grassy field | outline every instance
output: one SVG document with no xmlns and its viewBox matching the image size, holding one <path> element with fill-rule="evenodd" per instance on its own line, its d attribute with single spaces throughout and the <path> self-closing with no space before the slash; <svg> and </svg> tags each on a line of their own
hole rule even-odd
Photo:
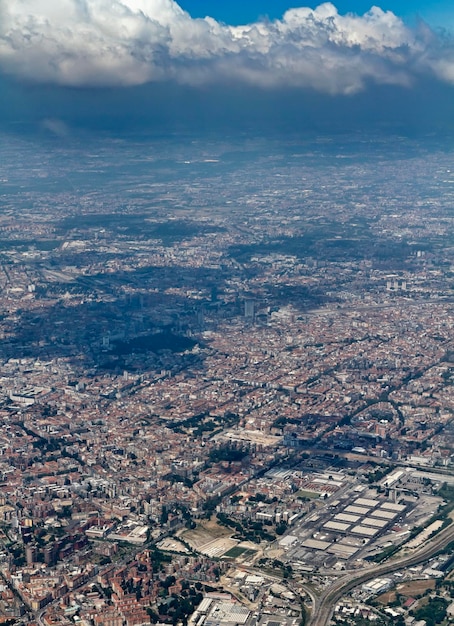
<svg viewBox="0 0 454 626">
<path fill-rule="evenodd" d="M 312 492 L 303 490 L 299 490 L 295 495 L 297 497 L 303 497 L 311 499 L 319 499 L 320 495 L 317 493 Z"/>
<path fill-rule="evenodd" d="M 377 597 L 377 601 L 386 606 L 395 601 L 398 594 L 406 598 L 414 597 L 413 598 L 423 595 L 426 591 L 435 589 L 435 580 L 414 580 L 397 586 L 396 590 L 391 590 L 382 594 Z"/>
<path fill-rule="evenodd" d="M 421 595 L 426 591 L 435 589 L 436 584 L 434 580 L 416 580 L 398 586 L 397 589 L 398 593 L 407 597 L 413 597 Z"/>
<path fill-rule="evenodd" d="M 184 531 L 181 536 L 186 541 L 196 550 L 205 545 L 217 539 L 232 536 L 232 530 L 224 527 L 211 520 L 207 520 L 197 525 L 196 529 Z"/>
<path fill-rule="evenodd" d="M 397 596 L 396 597 L 396 593 L 393 589 L 393 591 L 388 591 L 378 596 L 377 597 L 377 601 L 381 604 L 385 606 L 386 606 L 395 601 Z"/>
<path fill-rule="evenodd" d="M 257 552 L 248 548 L 236 546 L 232 548 L 222 556 L 229 558 L 237 558 L 241 556 L 248 557 L 253 556 Z"/>
</svg>

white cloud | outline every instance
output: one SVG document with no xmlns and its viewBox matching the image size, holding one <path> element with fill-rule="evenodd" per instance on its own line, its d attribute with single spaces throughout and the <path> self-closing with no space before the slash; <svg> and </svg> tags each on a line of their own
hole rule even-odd
<svg viewBox="0 0 454 626">
<path fill-rule="evenodd" d="M 154 81 L 170 80 L 190 84 L 231 81 L 271 87 L 282 86 L 310 87 L 328 93 L 352 93 L 362 89 L 370 80 L 377 83 L 408 85 L 420 74 L 432 74 L 442 80 L 454 83 L 453 45 L 440 42 L 437 36 L 426 27 L 411 29 L 392 13 L 375 7 L 363 16 L 339 14 L 333 4 L 325 3 L 315 9 L 299 8 L 288 10 L 280 20 L 233 27 L 219 23 L 210 18 L 194 19 L 173 0 L 13 0 L 0 0 L 0 70 L 26 80 L 74 86 L 97 86 L 136 85 Z"/>
</svg>

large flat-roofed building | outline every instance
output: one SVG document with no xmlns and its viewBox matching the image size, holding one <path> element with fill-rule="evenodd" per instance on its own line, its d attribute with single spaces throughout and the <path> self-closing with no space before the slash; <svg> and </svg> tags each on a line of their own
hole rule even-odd
<svg viewBox="0 0 454 626">
<path fill-rule="evenodd" d="M 351 530 L 351 533 L 371 538 L 375 536 L 379 531 L 379 529 L 377 528 L 368 527 L 360 525 L 356 525 L 358 526 L 354 526 Z"/>
<path fill-rule="evenodd" d="M 393 520 L 397 515 L 396 513 L 392 511 L 387 511 L 382 509 L 378 509 L 373 511 L 370 513 L 371 516 L 385 519 L 389 520 Z"/>
<path fill-rule="evenodd" d="M 302 544 L 303 547 L 305 547 L 318 550 L 326 551 L 331 545 L 331 543 L 329 542 L 313 539 L 306 539 Z"/>
<path fill-rule="evenodd" d="M 345 532 L 350 528 L 351 524 L 342 523 L 333 521 L 328 521 L 330 522 L 325 523 L 323 527 L 326 529 L 341 532 Z"/>
<path fill-rule="evenodd" d="M 362 585 L 362 589 L 367 592 L 377 594 L 382 593 L 386 591 L 392 587 L 393 583 L 392 579 L 385 578 L 381 579 L 377 578 Z"/>
<path fill-rule="evenodd" d="M 384 528 L 389 522 L 388 520 L 384 519 L 379 519 L 370 517 L 366 517 L 361 521 L 361 525 L 371 526 L 377 528 Z"/>
<path fill-rule="evenodd" d="M 343 513 L 340 513 L 334 516 L 335 521 L 352 523 L 356 523 L 362 518 L 360 517 L 362 516 Z"/>
<path fill-rule="evenodd" d="M 369 554 L 371 546 L 377 546 L 377 541 L 384 536 L 395 523 L 397 518 L 402 516 L 411 507 L 393 502 L 390 498 L 376 492 L 376 489 L 363 489 L 360 493 L 352 491 L 348 494 L 334 501 L 323 510 L 319 509 L 311 513 L 305 520 L 307 524 L 306 529 L 296 537 L 297 532 L 293 535 L 288 535 L 278 540 L 279 545 L 292 555 L 297 560 L 304 562 L 322 563 L 324 558 L 323 553 L 336 556 L 340 560 L 349 560 L 359 553 Z"/>
<path fill-rule="evenodd" d="M 406 473 L 402 470 L 398 470 L 393 473 L 389 475 L 382 479 L 381 484 L 383 486 L 391 487 L 392 486 L 402 478 L 405 474 Z"/>
<path fill-rule="evenodd" d="M 299 538 L 294 535 L 287 535 L 280 539 L 278 544 L 282 547 L 287 548 L 294 544 L 298 539 Z"/>
<path fill-rule="evenodd" d="M 224 623 L 235 624 L 245 624 L 248 619 L 250 612 L 247 608 L 235 603 L 219 601 L 215 603 L 205 622 L 206 626 L 213 626 Z"/>
<path fill-rule="evenodd" d="M 352 505 L 348 505 L 344 510 L 345 513 L 351 513 L 356 514 L 360 516 L 369 514 L 370 508 L 371 507 L 367 508 Z"/>
<path fill-rule="evenodd" d="M 327 550 L 328 553 L 333 554 L 343 559 L 347 559 L 351 557 L 358 551 L 358 547 L 354 546 L 351 546 L 337 542 L 331 545 Z"/>
<path fill-rule="evenodd" d="M 357 498 L 354 502 L 355 505 L 359 506 L 363 506 L 367 507 L 372 508 L 380 504 L 378 500 L 366 498 Z"/>
<path fill-rule="evenodd" d="M 391 502 L 386 502 L 382 503 L 380 508 L 383 509 L 395 511 L 399 513 L 403 512 L 406 508 L 406 506 Z"/>
</svg>

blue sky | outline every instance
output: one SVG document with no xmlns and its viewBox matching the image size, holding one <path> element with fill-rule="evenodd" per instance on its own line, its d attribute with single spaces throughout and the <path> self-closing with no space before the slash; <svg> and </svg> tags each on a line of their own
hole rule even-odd
<svg viewBox="0 0 454 626">
<path fill-rule="evenodd" d="M 287 9 L 302 6 L 313 8 L 321 4 L 321 0 L 317 2 L 299 0 L 180 0 L 179 4 L 194 17 L 203 17 L 207 15 L 230 24 L 237 24 L 255 21 L 262 16 L 267 16 L 272 19 L 279 18 Z M 354 12 L 362 15 L 374 5 L 383 9 L 392 11 L 397 15 L 411 21 L 420 16 L 430 24 L 437 27 L 446 27 L 454 24 L 454 0 L 376 0 L 338 0 L 332 2 L 341 13 Z"/>
</svg>

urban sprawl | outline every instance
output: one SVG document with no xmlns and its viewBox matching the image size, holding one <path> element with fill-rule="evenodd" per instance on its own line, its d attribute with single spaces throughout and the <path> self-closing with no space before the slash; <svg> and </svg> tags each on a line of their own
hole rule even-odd
<svg viewBox="0 0 454 626">
<path fill-rule="evenodd" d="M 448 142 L 371 137 L 277 141 L 200 138 L 98 139 L 3 136 L 1 145 L 0 280 L 0 624 L 49 626 L 136 626 L 153 623 L 202 626 L 446 625 L 454 622 L 454 326 L 453 297 L 454 169 Z"/>
</svg>

